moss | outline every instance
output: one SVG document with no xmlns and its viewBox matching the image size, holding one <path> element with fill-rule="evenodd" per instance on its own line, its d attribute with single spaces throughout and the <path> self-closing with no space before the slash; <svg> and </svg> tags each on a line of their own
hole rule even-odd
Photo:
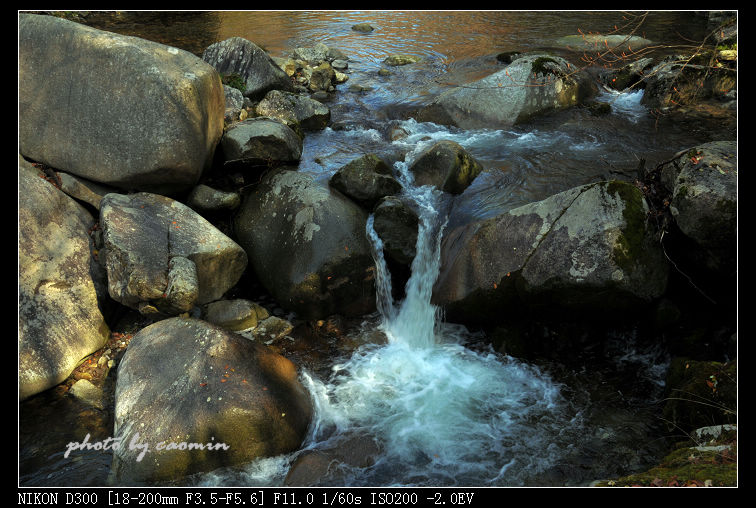
<svg viewBox="0 0 756 508">
<path fill-rule="evenodd" d="M 608 482 L 602 482 L 598 486 L 683 486 L 693 484 L 703 484 L 709 480 L 712 486 L 737 486 L 737 474 L 736 445 L 732 449 L 721 451 L 703 451 L 687 447 L 681 448 L 672 452 L 663 459 L 661 464 L 645 472 L 627 476 Z"/>
<path fill-rule="evenodd" d="M 624 202 L 623 217 L 626 225 L 622 230 L 613 249 L 612 258 L 616 265 L 626 272 L 633 271 L 638 260 L 643 258 L 645 250 L 646 214 L 642 194 L 633 184 L 617 181 L 606 182 L 606 191 L 610 194 L 620 198 Z"/>
<path fill-rule="evenodd" d="M 559 62 L 552 58 L 548 57 L 537 57 L 533 62 L 531 68 L 534 73 L 539 74 L 549 74 L 560 75 L 560 73 L 551 67 L 546 65 L 548 63 L 553 63 L 559 66 Z"/>
<path fill-rule="evenodd" d="M 240 75 L 236 74 L 229 74 L 223 75 L 221 77 L 223 84 L 230 86 L 239 90 L 243 93 L 246 91 L 246 83 L 244 79 Z"/>
</svg>

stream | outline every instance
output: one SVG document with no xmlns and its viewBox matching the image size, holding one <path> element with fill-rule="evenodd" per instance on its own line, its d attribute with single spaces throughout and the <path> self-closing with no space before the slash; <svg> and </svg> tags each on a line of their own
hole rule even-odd
<svg viewBox="0 0 756 508">
<path fill-rule="evenodd" d="M 555 38 L 587 30 L 604 31 L 624 22 L 622 12 L 536 12 L 506 11 L 340 12 L 229 12 L 124 13 L 118 22 L 90 20 L 93 26 L 154 40 L 200 54 L 210 44 L 236 35 L 247 38 L 276 56 L 322 42 L 349 56 L 348 80 L 327 100 L 333 123 L 323 131 L 307 132 L 299 168 L 325 183 L 342 165 L 366 153 L 375 153 L 389 162 L 420 218 L 416 257 L 402 297 L 398 299 L 370 219 L 365 230 L 373 245 L 377 271 L 377 312 L 350 334 L 379 329 L 387 338 L 386 344 L 366 344 L 327 365 L 328 376 L 302 369 L 301 378 L 310 391 L 316 411 L 311 430 L 301 450 L 293 454 L 262 459 L 242 467 L 220 470 L 187 479 L 188 484 L 202 486 L 282 486 L 292 463 L 304 452 L 332 447 L 355 435 L 371 438 L 380 450 L 368 466 L 342 468 L 337 476 L 323 479 L 323 485 L 378 486 L 575 486 L 649 467 L 662 455 L 665 443 L 659 437 L 658 407 L 669 358 L 663 347 L 631 328 L 606 337 L 600 368 L 565 368 L 528 363 L 495 351 L 478 332 L 444 320 L 431 302 L 431 291 L 439 270 L 439 250 L 444 231 L 591 182 L 613 178 L 632 181 L 641 158 L 653 165 L 683 149 L 713 139 L 714 132 L 666 124 L 660 131 L 658 118 L 641 104 L 642 90 L 621 93 L 602 91 L 597 100 L 612 105 L 609 115 L 595 116 L 582 107 L 548 115 L 509 129 L 465 130 L 414 121 L 407 114 L 448 87 L 478 79 L 501 68 L 495 57 L 500 51 L 552 49 Z M 46 438 L 21 450 L 20 485 L 106 485 L 109 459 L 103 452 L 80 453 L 73 462 L 61 455 L 74 427 L 52 423 L 57 410 L 36 408 L 45 420 L 44 429 L 28 429 L 22 438 L 32 443 L 34 432 L 44 432 Z M 443 138 L 458 142 L 486 168 L 453 203 L 428 187 L 416 187 L 407 168 L 423 150 Z M 644 37 L 669 44 L 703 35 L 707 21 L 689 12 L 656 12 L 643 24 Z M 379 75 L 383 59 L 394 52 L 423 56 L 420 63 L 391 69 L 390 76 Z M 350 26 L 366 21 L 376 28 L 369 34 L 357 33 Z M 616 379 L 631 380 L 631 386 L 617 386 Z M 404 136 L 392 140 L 390 133 L 400 129 Z M 109 435 L 103 427 L 92 438 Z M 558 50 L 570 60 L 577 55 Z"/>
</svg>

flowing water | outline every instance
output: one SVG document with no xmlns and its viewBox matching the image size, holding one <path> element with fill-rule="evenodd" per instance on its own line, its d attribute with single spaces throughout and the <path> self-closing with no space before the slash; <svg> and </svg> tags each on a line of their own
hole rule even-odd
<svg viewBox="0 0 756 508">
<path fill-rule="evenodd" d="M 310 390 L 317 413 L 303 450 L 291 455 L 264 459 L 244 467 L 201 475 L 191 481 L 200 485 L 281 485 L 291 464 L 303 452 L 335 446 L 351 436 L 368 437 L 379 449 L 370 465 L 343 468 L 338 478 L 323 478 L 323 483 L 358 485 L 572 485 L 649 465 L 658 449 L 647 443 L 655 427 L 644 403 L 630 404 L 612 387 L 596 388 L 592 372 L 569 373 L 558 380 L 542 369 L 487 349 L 468 347 L 475 334 L 458 325 L 444 322 L 431 304 L 431 290 L 439 269 L 439 249 L 444 230 L 601 178 L 632 178 L 641 158 L 651 161 L 663 160 L 679 150 L 712 139 L 713 133 L 668 125 L 660 131 L 658 119 L 640 103 L 643 92 L 602 93 L 597 100 L 612 104 L 612 113 L 598 118 L 580 107 L 508 129 L 465 130 L 413 121 L 407 113 L 449 86 L 477 79 L 502 68 L 495 58 L 497 52 L 551 47 L 556 38 L 577 33 L 577 29 L 603 31 L 624 22 L 621 12 L 335 12 L 267 12 L 125 13 L 120 22 L 99 27 L 155 40 L 201 54 L 208 44 L 234 36 L 246 37 L 278 57 L 321 41 L 344 52 L 349 58 L 349 81 L 330 98 L 333 126 L 306 135 L 299 170 L 309 172 L 324 182 L 343 164 L 372 151 L 391 163 L 404 188 L 403 199 L 412 204 L 420 217 L 417 252 L 403 296 L 398 302 L 370 217 L 366 228 L 376 259 L 378 315 L 368 324 L 386 334 L 387 344 L 362 346 L 353 355 L 337 360 L 328 379 L 303 370 L 302 378 Z M 427 187 L 415 187 L 406 168 L 423 149 L 442 139 L 450 139 L 463 145 L 486 168 L 468 189 L 452 201 Z M 607 337 L 617 369 L 638 372 L 658 390 L 668 360 L 662 351 L 635 346 L 633 336 Z M 691 13 L 661 12 L 649 17 L 643 27 L 647 38 L 670 44 L 702 35 L 706 20 Z M 45 484 L 44 474 L 60 483 L 82 484 L 93 481 L 91 470 L 52 466 L 48 465 L 24 478 L 31 484 Z M 383 59 L 394 52 L 423 56 L 421 63 L 391 70 L 390 76 L 379 75 Z M 367 21 L 376 28 L 369 34 L 356 33 L 350 26 Z M 389 134 L 399 129 L 404 135 L 396 140 Z"/>
</svg>

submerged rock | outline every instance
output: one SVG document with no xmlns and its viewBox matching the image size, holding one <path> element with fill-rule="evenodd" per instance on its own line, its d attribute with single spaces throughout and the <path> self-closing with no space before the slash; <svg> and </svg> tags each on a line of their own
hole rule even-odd
<svg viewBox="0 0 756 508">
<path fill-rule="evenodd" d="M 255 459 L 292 452 L 302 444 L 312 415 L 312 408 L 308 392 L 298 380 L 297 368 L 291 361 L 263 346 L 203 321 L 194 319 L 174 318 L 158 322 L 143 329 L 133 337 L 120 364 L 115 396 L 115 437 L 124 444 L 114 451 L 112 474 L 114 481 L 123 485 L 148 484 L 163 481 L 175 481 L 187 475 L 248 463 Z M 189 444 L 203 445 L 206 449 L 188 448 Z M 144 444 L 147 448 L 126 445 L 130 443 Z"/>
</svg>

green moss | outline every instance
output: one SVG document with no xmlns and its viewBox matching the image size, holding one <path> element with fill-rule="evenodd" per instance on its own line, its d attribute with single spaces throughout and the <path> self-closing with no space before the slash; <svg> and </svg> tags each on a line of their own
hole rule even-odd
<svg viewBox="0 0 756 508">
<path fill-rule="evenodd" d="M 633 184 L 617 181 L 606 182 L 606 190 L 609 194 L 620 198 L 624 202 L 623 217 L 626 224 L 618 238 L 612 253 L 613 261 L 624 271 L 629 272 L 634 270 L 637 261 L 643 258 L 645 250 L 646 215 L 642 193 Z"/>
<path fill-rule="evenodd" d="M 687 447 L 681 448 L 672 452 L 663 459 L 661 464 L 645 472 L 619 478 L 610 482 L 603 482 L 598 486 L 683 486 L 690 483 L 704 483 L 709 480 L 712 486 L 737 486 L 737 475 L 736 446 L 733 444 L 733 449 L 725 451 L 703 451 Z"/>
<path fill-rule="evenodd" d="M 230 86 L 239 90 L 243 93 L 246 91 L 246 83 L 244 79 L 240 75 L 236 74 L 229 74 L 221 76 L 223 84 Z"/>
</svg>

